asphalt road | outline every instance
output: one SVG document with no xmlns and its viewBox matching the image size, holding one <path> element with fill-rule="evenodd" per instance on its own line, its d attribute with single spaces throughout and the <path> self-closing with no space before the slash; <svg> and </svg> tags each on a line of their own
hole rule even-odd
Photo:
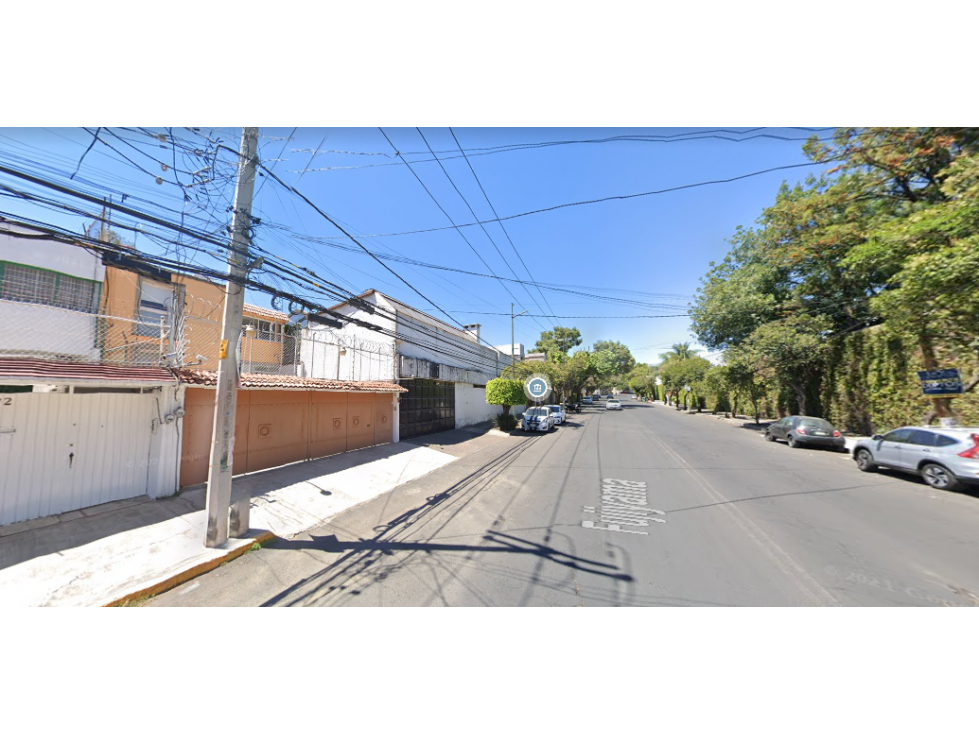
<svg viewBox="0 0 979 734">
<path fill-rule="evenodd" d="M 346 512 L 304 537 L 279 541 L 147 602 L 148 606 L 892 606 L 979 606 L 979 492 L 936 492 L 911 476 L 859 473 L 849 455 L 766 443 L 758 432 L 707 416 L 683 414 L 661 404 L 643 404 L 626 398 L 622 412 L 589 407 L 552 433 L 490 437 L 448 448 L 462 457 L 444 468 Z"/>
</svg>

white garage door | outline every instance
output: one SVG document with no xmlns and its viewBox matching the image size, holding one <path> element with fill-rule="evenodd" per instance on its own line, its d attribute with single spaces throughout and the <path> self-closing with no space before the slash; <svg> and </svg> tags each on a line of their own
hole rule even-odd
<svg viewBox="0 0 979 734">
<path fill-rule="evenodd" d="M 41 393 L 0 394 L 0 525 L 69 511 L 146 494 L 152 421 L 156 416 L 153 394 L 111 393 L 73 394 Z"/>
</svg>

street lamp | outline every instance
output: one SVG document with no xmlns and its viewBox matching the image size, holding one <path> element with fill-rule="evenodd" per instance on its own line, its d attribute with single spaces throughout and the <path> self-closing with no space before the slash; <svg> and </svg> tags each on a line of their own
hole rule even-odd
<svg viewBox="0 0 979 734">
<path fill-rule="evenodd" d="M 513 313 L 514 304 L 511 303 L 511 375 L 511 379 L 513 378 L 514 364 L 514 353 L 515 349 L 514 338 L 514 318 L 525 314 L 529 312 L 526 310 L 518 314 Z"/>
</svg>

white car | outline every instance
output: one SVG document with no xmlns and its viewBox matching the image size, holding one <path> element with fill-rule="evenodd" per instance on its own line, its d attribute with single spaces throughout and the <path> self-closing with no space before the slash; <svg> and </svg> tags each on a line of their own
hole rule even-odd
<svg viewBox="0 0 979 734">
<path fill-rule="evenodd" d="M 553 429 L 554 425 L 551 412 L 548 408 L 544 406 L 529 408 L 522 416 L 522 424 L 521 426 L 523 431 L 534 431 L 547 432 Z"/>
<path fill-rule="evenodd" d="M 621 410 L 622 408 L 620 400 L 610 398 L 607 401 L 605 406 L 606 410 Z"/>
<path fill-rule="evenodd" d="M 852 457 L 861 471 L 875 471 L 878 467 L 892 469 L 920 475 L 929 486 L 938 489 L 952 489 L 963 484 L 979 485 L 979 427 L 942 428 L 925 426 L 905 426 L 885 434 L 858 441 L 853 450 Z"/>
<path fill-rule="evenodd" d="M 547 408 L 551 411 L 553 422 L 557 425 L 561 425 L 566 419 L 567 415 L 561 405 L 546 405 L 542 406 Z"/>
</svg>

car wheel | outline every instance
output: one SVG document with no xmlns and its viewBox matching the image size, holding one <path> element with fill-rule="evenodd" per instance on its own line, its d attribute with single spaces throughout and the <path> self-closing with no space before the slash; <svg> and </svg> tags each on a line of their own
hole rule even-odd
<svg viewBox="0 0 979 734">
<path fill-rule="evenodd" d="M 872 456 L 868 450 L 862 448 L 857 450 L 854 456 L 858 469 L 864 472 L 873 472 L 877 470 L 877 466 L 873 461 Z"/>
<path fill-rule="evenodd" d="M 938 464 L 928 463 L 921 467 L 921 475 L 925 482 L 931 487 L 937 489 L 952 489 L 958 486 L 958 482 L 954 475 L 944 467 Z"/>
<path fill-rule="evenodd" d="M 770 432 L 766 431 L 764 435 L 765 440 L 770 442 L 774 442 L 777 440 L 776 439 Z"/>
<path fill-rule="evenodd" d="M 789 447 L 794 449 L 800 447 L 800 444 L 795 438 L 792 434 L 788 434 L 787 438 L 787 442 Z"/>
</svg>

